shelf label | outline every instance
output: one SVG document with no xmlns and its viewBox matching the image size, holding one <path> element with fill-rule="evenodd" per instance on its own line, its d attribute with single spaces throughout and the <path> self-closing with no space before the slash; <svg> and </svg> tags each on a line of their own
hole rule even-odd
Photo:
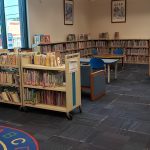
<svg viewBox="0 0 150 150">
<path fill-rule="evenodd" d="M 70 61 L 69 64 L 69 72 L 72 73 L 77 71 L 78 67 L 77 61 Z"/>
</svg>

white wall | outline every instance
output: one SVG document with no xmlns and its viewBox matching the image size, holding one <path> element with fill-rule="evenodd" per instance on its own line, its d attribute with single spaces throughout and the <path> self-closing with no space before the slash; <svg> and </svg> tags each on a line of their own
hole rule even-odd
<svg viewBox="0 0 150 150">
<path fill-rule="evenodd" d="M 91 34 L 92 32 L 94 37 L 98 37 L 98 33 L 103 32 L 109 32 L 111 38 L 113 38 L 114 34 L 114 32 L 120 32 L 120 38 L 150 38 L 150 0 L 126 0 L 127 2 L 127 6 L 126 23 L 111 23 L 111 0 L 93 0 L 90 5 L 91 7 L 91 11 L 92 13 L 90 17 L 91 19 Z"/>
<path fill-rule="evenodd" d="M 111 0 L 74 0 L 74 5 L 75 11 L 74 25 L 64 25 L 63 4 L 63 0 L 28 0 L 29 28 L 29 35 L 30 41 L 32 44 L 33 35 L 38 33 L 51 34 L 51 42 L 60 41 L 65 41 L 67 34 L 72 33 L 78 34 L 81 33 L 90 33 L 94 37 L 98 37 L 98 33 L 103 32 L 109 32 L 110 38 L 113 38 L 114 32 L 120 32 L 120 38 L 150 38 L 150 0 L 127 0 L 127 6 L 126 23 L 111 23 Z"/>
<path fill-rule="evenodd" d="M 28 8 L 28 17 L 29 35 L 30 45 L 31 45 L 34 33 L 35 34 L 41 33 L 46 34 L 50 34 L 51 36 L 51 41 L 54 42 L 61 41 L 65 41 L 66 39 L 66 35 L 70 33 L 76 33 L 74 34 L 84 33 L 88 33 L 89 31 L 89 21 L 87 13 L 88 13 L 88 6 L 90 5 L 87 5 L 88 1 L 86 0 L 74 0 L 74 25 L 64 25 L 64 14 L 63 0 L 28 0 L 27 4 Z"/>
</svg>

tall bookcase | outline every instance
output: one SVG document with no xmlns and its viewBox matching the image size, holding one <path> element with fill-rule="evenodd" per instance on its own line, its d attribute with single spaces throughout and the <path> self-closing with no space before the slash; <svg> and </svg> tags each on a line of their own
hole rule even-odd
<svg viewBox="0 0 150 150">
<path fill-rule="evenodd" d="M 38 65 L 31 64 L 31 60 L 29 55 L 22 55 L 21 58 L 21 63 L 22 85 L 22 90 L 23 92 L 22 97 L 23 107 L 30 107 L 44 109 L 57 111 L 61 112 L 65 112 L 68 118 L 68 119 L 72 119 L 71 111 L 76 108 L 80 108 L 79 109 L 81 113 L 81 100 L 80 79 L 80 55 L 76 53 L 77 54 L 70 54 L 65 56 L 65 64 L 57 67 L 53 67 Z M 60 80 L 62 81 L 58 81 L 58 77 Z"/>
</svg>

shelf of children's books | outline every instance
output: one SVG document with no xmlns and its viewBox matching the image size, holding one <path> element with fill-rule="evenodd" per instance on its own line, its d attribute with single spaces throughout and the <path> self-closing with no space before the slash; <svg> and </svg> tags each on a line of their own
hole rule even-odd
<svg viewBox="0 0 150 150">
<path fill-rule="evenodd" d="M 37 86 L 27 85 L 23 85 L 24 88 L 28 88 L 39 89 L 44 90 L 57 91 L 66 92 L 66 87 L 65 86 L 61 86 L 49 87 Z"/>
<path fill-rule="evenodd" d="M 18 103 L 10 101 L 0 100 L 0 103 L 11 104 L 21 106 L 23 104 L 19 103 Z"/>
<path fill-rule="evenodd" d="M 61 71 L 65 71 L 65 65 L 60 66 L 56 67 L 45 66 L 39 65 L 30 64 L 26 65 L 23 65 L 22 68 L 25 69 L 30 69 L 43 70 L 48 70 Z"/>
<path fill-rule="evenodd" d="M 58 106 L 51 105 L 45 104 L 26 104 L 24 101 L 24 106 L 35 108 L 43 109 L 57 111 L 62 112 L 66 112 L 67 111 L 66 107 Z"/>
</svg>

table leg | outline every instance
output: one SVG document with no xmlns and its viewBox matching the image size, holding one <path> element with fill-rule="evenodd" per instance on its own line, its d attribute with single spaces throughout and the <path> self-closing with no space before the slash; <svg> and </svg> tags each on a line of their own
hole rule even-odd
<svg viewBox="0 0 150 150">
<path fill-rule="evenodd" d="M 116 61 L 115 66 L 115 79 L 117 79 L 117 73 L 118 67 L 118 63 Z"/>
<path fill-rule="evenodd" d="M 124 56 L 122 59 L 122 70 L 124 66 Z"/>
<path fill-rule="evenodd" d="M 108 83 L 110 83 L 110 64 L 107 65 L 108 78 Z"/>
</svg>

